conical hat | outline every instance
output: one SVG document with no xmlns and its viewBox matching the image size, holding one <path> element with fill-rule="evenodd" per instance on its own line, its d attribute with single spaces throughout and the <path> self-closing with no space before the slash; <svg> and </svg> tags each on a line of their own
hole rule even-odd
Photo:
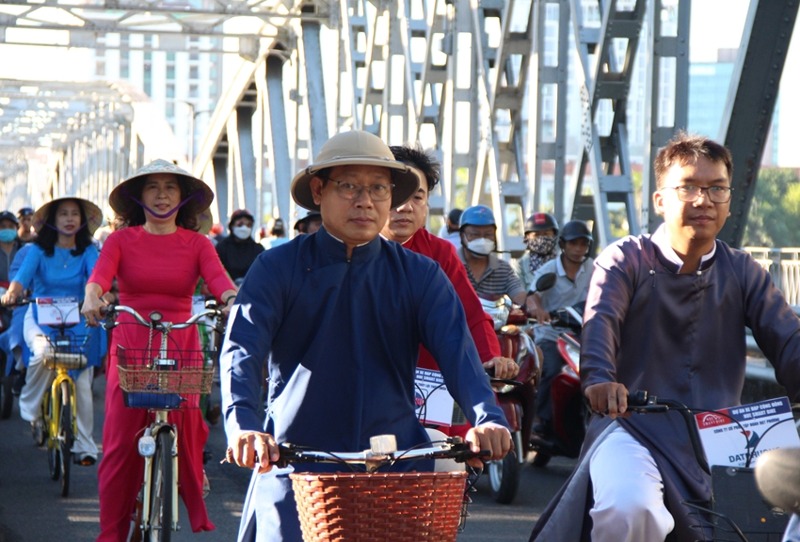
<svg viewBox="0 0 800 542">
<path fill-rule="evenodd" d="M 209 211 L 210 206 L 214 199 L 214 193 L 206 183 L 169 161 L 161 159 L 157 159 L 139 169 L 131 176 L 115 187 L 109 196 L 109 204 L 115 212 L 124 215 L 128 213 L 130 205 L 138 205 L 130 196 L 138 197 L 141 195 L 132 193 L 134 182 L 147 176 L 160 173 L 172 174 L 183 179 L 187 185 L 189 192 L 188 196 L 193 198 L 191 203 L 186 205 L 192 205 L 192 209 L 197 215 L 200 233 L 208 233 L 213 223 L 213 219 Z"/>
<path fill-rule="evenodd" d="M 83 198 L 72 196 L 63 196 L 50 201 L 37 209 L 33 216 L 32 223 L 34 228 L 37 233 L 44 227 L 48 216 L 53 205 L 57 205 L 61 202 L 68 200 L 72 200 L 78 203 L 82 208 L 83 212 L 86 217 L 86 226 L 91 236 L 102 225 L 103 219 L 103 215 L 101 209 L 93 203 Z"/>
</svg>

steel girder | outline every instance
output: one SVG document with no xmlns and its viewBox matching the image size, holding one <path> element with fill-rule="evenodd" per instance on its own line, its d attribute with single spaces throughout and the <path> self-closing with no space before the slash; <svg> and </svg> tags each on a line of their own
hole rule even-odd
<svg viewBox="0 0 800 542">
<path fill-rule="evenodd" d="M 528 160 L 529 168 L 532 172 L 532 190 L 530 211 L 552 211 L 558 223 L 564 223 L 565 211 L 567 171 L 567 117 L 568 73 L 568 59 L 570 11 L 569 0 L 540 0 L 535 3 L 533 27 L 535 31 L 533 50 L 535 65 L 531 71 L 532 75 L 529 110 L 535 121 L 529 128 Z M 552 210 L 543 197 L 545 176 L 553 181 L 553 199 Z M 548 40 L 548 24 L 552 24 L 554 18 L 556 22 L 555 30 L 557 34 L 555 40 Z"/>
<path fill-rule="evenodd" d="M 689 88 L 688 80 L 689 66 L 689 46 L 690 0 L 681 0 L 671 2 L 672 8 L 666 8 L 662 0 L 653 0 L 648 7 L 647 19 L 650 30 L 646 53 L 650 60 L 647 65 L 646 111 L 648 126 L 648 143 L 644 149 L 641 206 L 642 223 L 647 231 L 654 232 L 661 220 L 651 205 L 652 194 L 656 191 L 656 181 L 653 166 L 653 161 L 658 152 L 678 130 L 687 127 Z M 669 31 L 663 27 L 663 12 L 668 9 L 678 10 L 675 15 L 676 28 Z M 662 93 L 671 74 L 675 82 L 671 90 L 675 93 L 671 100 L 666 100 Z M 671 106 L 671 114 L 661 114 L 666 102 Z M 674 73 L 669 73 L 669 66 L 673 66 Z"/>
<path fill-rule="evenodd" d="M 630 234 L 639 233 L 638 215 L 635 208 L 627 131 L 627 102 L 633 68 L 633 60 L 637 49 L 646 7 L 645 0 L 626 2 L 625 9 L 615 0 L 598 2 L 597 9 L 601 15 L 600 28 L 592 27 L 585 23 L 584 7 L 588 3 L 572 0 L 571 12 L 580 67 L 578 74 L 582 79 L 580 88 L 584 111 L 584 148 L 576 168 L 572 208 L 567 210 L 567 216 L 593 220 L 595 236 L 600 246 L 604 246 L 614 239 L 609 218 L 612 204 L 623 204 Z M 585 204 L 584 184 L 588 166 L 591 177 L 591 205 Z M 603 105 L 609 117 L 601 127 L 600 109 Z"/>
<path fill-rule="evenodd" d="M 769 132 L 778 92 L 778 88 L 798 13 L 798 4 L 797 0 L 782 2 L 763 0 L 752 0 L 748 14 L 742 39 L 743 49 L 739 54 L 724 114 L 720 137 L 731 151 L 733 159 L 733 174 L 732 185 L 734 190 L 730 208 L 731 213 L 719 237 L 733 246 L 741 246 L 747 218 L 755 189 L 758 172 Z"/>
<path fill-rule="evenodd" d="M 273 191 L 274 214 L 291 218 L 293 207 L 287 193 L 292 174 L 312 159 L 331 132 L 352 128 L 368 129 L 394 144 L 416 141 L 435 150 L 443 163 L 443 184 L 432 200 L 431 215 L 440 215 L 453 206 L 482 202 L 494 207 L 501 229 L 501 247 L 517 252 L 522 213 L 547 209 L 541 184 L 552 176 L 555 188 L 553 209 L 559 219 L 593 218 L 600 247 L 613 239 L 608 212 L 621 205 L 631 233 L 638 233 L 640 221 L 652 229 L 656 221 L 648 206 L 654 182 L 646 167 L 642 213 L 636 216 L 630 163 L 626 108 L 631 85 L 632 62 L 645 20 L 651 29 L 646 49 L 649 69 L 647 162 L 676 129 L 686 127 L 689 0 L 579 0 L 344 0 L 339 3 L 287 0 L 255 4 L 251 14 L 265 23 L 255 34 L 258 44 L 239 73 L 233 77 L 212 118 L 209 134 L 195 160 L 195 172 L 216 185 L 222 221 L 235 206 L 260 207 L 267 187 Z M 743 39 L 745 51 L 727 109 L 726 142 L 741 163 L 736 167 L 734 213 L 729 224 L 733 241 L 740 236 L 752 192 L 786 48 L 796 17 L 796 3 L 754 2 Z M 570 18 L 585 111 L 585 144 L 571 180 L 567 180 L 569 159 L 564 144 L 568 95 L 575 92 L 567 73 Z M 96 168 L 109 168 L 105 150 L 88 155 L 89 143 L 80 143 L 65 153 L 58 165 L 60 184 Z M 148 33 L 133 22 L 154 4 L 130 1 L 111 4 L 93 2 L 80 13 L 91 22 L 107 17 L 87 14 L 114 7 L 131 10 L 113 30 Z M 124 168 L 139 166 L 147 150 L 134 125 L 105 146 L 129 153 Z M 667 97 L 659 96 L 663 65 L 674 64 L 675 90 L 672 117 L 666 123 L 655 113 Z M 56 0 L 31 3 L 16 0 L 3 5 L 21 7 L 11 20 L 5 11 L 0 28 L 9 29 L 23 15 L 34 21 L 38 7 L 55 7 Z M 171 6 L 152 10 L 178 31 L 191 34 L 198 30 L 190 17 L 178 18 Z M 556 62 L 544 62 L 546 27 L 555 21 L 559 29 L 554 52 Z M 677 33 L 666 35 L 659 30 L 662 10 L 678 9 Z M 237 14 L 215 6 L 199 15 L 210 18 Z M 556 109 L 546 113 L 538 105 L 555 95 Z M 97 128 L 87 138 L 92 141 L 104 138 Z M 587 21 L 583 14 L 593 9 L 597 20 Z M 107 181 L 100 179 L 95 183 L 99 194 Z M 327 60 L 333 50 L 338 66 Z M 108 176 L 121 179 L 121 171 Z"/>
<path fill-rule="evenodd" d="M 340 62 L 340 107 L 347 102 L 341 96 L 348 95 L 351 106 L 339 111 L 338 127 L 351 126 L 377 134 L 392 144 L 419 143 L 437 154 L 442 162 L 442 190 L 432 195 L 430 214 L 441 216 L 451 207 L 484 203 L 495 209 L 500 249 L 522 251 L 520 239 L 523 210 L 528 193 L 526 177 L 522 114 L 531 48 L 531 2 L 456 0 L 422 0 L 380 1 L 352 0 L 341 4 L 342 32 Z M 518 21 L 512 14 L 525 13 L 524 23 L 520 31 Z M 460 201 L 456 201 L 456 186 L 466 186 Z"/>
</svg>

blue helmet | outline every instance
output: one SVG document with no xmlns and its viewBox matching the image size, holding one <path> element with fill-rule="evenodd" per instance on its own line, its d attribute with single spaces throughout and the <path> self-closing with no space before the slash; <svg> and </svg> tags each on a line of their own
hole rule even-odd
<svg viewBox="0 0 800 542">
<path fill-rule="evenodd" d="M 459 223 L 459 229 L 462 231 L 464 227 L 469 225 L 478 226 L 496 226 L 495 218 L 492 211 L 488 206 L 482 205 L 477 205 L 465 209 L 461 215 Z"/>
</svg>

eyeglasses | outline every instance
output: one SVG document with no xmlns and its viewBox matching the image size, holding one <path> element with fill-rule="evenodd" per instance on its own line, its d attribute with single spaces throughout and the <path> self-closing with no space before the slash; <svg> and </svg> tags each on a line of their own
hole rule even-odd
<svg viewBox="0 0 800 542">
<path fill-rule="evenodd" d="M 343 181 L 339 181 L 328 178 L 328 181 L 335 183 L 336 187 L 336 193 L 342 198 L 348 200 L 353 200 L 358 198 L 365 189 L 367 191 L 371 200 L 376 202 L 385 201 L 389 199 L 395 186 L 394 184 L 385 184 L 359 185 Z"/>
<path fill-rule="evenodd" d="M 674 189 L 679 199 L 684 202 L 695 202 L 703 193 L 712 203 L 727 203 L 730 199 L 732 194 L 733 188 L 726 186 L 715 186 L 703 187 L 695 185 L 681 185 L 677 186 L 663 187 L 665 188 Z"/>
</svg>

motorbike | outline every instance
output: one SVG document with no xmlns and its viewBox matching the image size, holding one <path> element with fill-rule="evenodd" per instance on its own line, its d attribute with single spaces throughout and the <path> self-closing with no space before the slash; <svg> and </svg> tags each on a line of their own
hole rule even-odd
<svg viewBox="0 0 800 542">
<path fill-rule="evenodd" d="M 530 447 L 536 452 L 533 461 L 533 466 L 544 468 L 554 456 L 563 456 L 573 458 L 578 456 L 584 439 L 589 415 L 581 389 L 580 376 L 580 332 L 582 325 L 582 305 L 565 307 L 551 313 L 551 325 L 560 332 L 556 342 L 558 352 L 564 364 L 560 373 L 552 380 L 550 388 L 552 407 L 552 427 L 548 434 L 532 431 Z"/>
<path fill-rule="evenodd" d="M 487 470 L 492 496 L 497 503 L 510 504 L 515 497 L 518 489 L 521 466 L 525 463 L 526 458 L 531 449 L 531 430 L 534 416 L 536 389 L 541 367 L 542 354 L 524 329 L 528 322 L 524 308 L 514 306 L 508 296 L 495 300 L 481 299 L 484 309 L 492 318 L 500 346 L 502 355 L 515 360 L 519 366 L 519 373 L 514 380 L 491 378 L 497 401 L 504 413 L 510 427 L 516 451 L 507 455 L 503 460 L 487 462 Z M 547 275 L 537 283 L 537 290 L 542 291 L 551 287 L 555 281 L 555 275 Z"/>
</svg>

